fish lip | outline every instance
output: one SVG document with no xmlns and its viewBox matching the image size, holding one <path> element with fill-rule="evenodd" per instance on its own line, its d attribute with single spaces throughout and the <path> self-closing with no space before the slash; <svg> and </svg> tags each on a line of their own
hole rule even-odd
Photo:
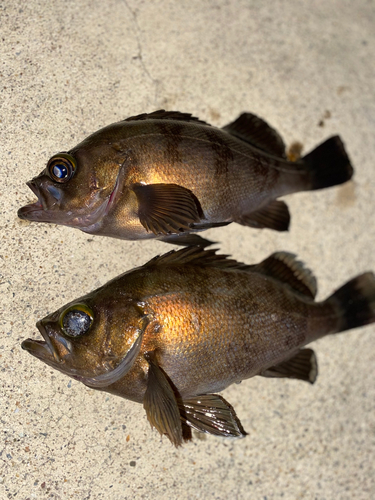
<svg viewBox="0 0 375 500">
<path fill-rule="evenodd" d="M 62 363 L 62 360 L 58 354 L 51 341 L 50 338 L 48 325 L 43 326 L 42 320 L 38 321 L 36 325 L 44 340 L 27 339 L 22 342 L 21 347 L 25 350 L 39 359 L 50 364 L 54 365 Z"/>
<path fill-rule="evenodd" d="M 58 207 L 59 201 L 48 189 L 48 185 L 44 185 L 38 177 L 26 182 L 27 185 L 37 197 L 37 201 L 26 205 L 20 208 L 17 213 L 19 218 L 33 222 L 39 222 L 54 223 L 62 225 L 70 225 L 70 212 L 67 218 L 65 213 L 55 209 Z"/>
<path fill-rule="evenodd" d="M 40 190 L 34 179 L 25 183 L 32 191 L 37 198 L 36 202 L 28 204 L 22 207 L 18 211 L 18 217 L 24 220 L 35 221 L 49 221 L 48 217 L 47 212 L 44 207 L 42 198 Z"/>
<path fill-rule="evenodd" d="M 31 181 L 27 181 L 26 184 L 33 192 L 37 197 L 39 202 L 40 200 L 40 193 L 39 189 L 34 180 L 33 178 Z"/>
<path fill-rule="evenodd" d="M 38 220 L 40 221 L 42 217 L 40 216 L 45 214 L 42 205 L 38 200 L 37 202 L 30 204 L 24 206 L 19 209 L 17 213 L 18 217 L 23 220 L 35 221 Z"/>
</svg>

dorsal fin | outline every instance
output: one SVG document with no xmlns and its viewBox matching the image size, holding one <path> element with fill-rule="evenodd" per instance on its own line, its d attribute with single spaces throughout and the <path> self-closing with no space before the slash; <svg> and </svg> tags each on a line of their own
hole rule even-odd
<svg viewBox="0 0 375 500">
<path fill-rule="evenodd" d="M 253 267 L 239 262 L 233 259 L 229 259 L 227 255 L 216 255 L 216 249 L 212 250 L 204 250 L 202 247 L 196 246 L 194 247 L 188 247 L 177 251 L 173 250 L 165 254 L 155 257 L 145 264 L 143 267 L 178 264 L 184 264 L 197 265 L 207 267 L 209 266 L 218 268 L 248 270 Z"/>
<path fill-rule="evenodd" d="M 259 264 L 252 266 L 252 271 L 260 273 L 270 277 L 290 286 L 294 290 L 312 299 L 316 297 L 317 287 L 316 280 L 309 269 L 305 268 L 302 262 L 296 260 L 296 256 L 290 253 L 284 252 L 276 252 Z"/>
<path fill-rule="evenodd" d="M 167 111 L 163 109 L 149 113 L 145 113 L 127 118 L 122 121 L 132 121 L 164 119 L 167 120 L 173 120 L 198 123 L 211 126 L 209 124 L 193 116 L 189 113 L 183 113 L 176 111 Z"/>
<path fill-rule="evenodd" d="M 277 280 L 283 284 L 287 284 L 294 290 L 314 300 L 317 291 L 316 280 L 310 270 L 306 269 L 300 261 L 296 260 L 295 255 L 285 252 L 276 252 L 260 263 L 256 265 L 247 265 L 230 258 L 226 255 L 216 255 L 216 249 L 208 250 L 196 246 L 184 248 L 180 250 L 173 250 L 160 256 L 156 256 L 142 267 L 180 264 L 199 265 L 199 266 L 238 270 L 259 273 Z"/>
<path fill-rule="evenodd" d="M 286 158 L 285 145 L 283 140 L 276 130 L 271 127 L 262 119 L 250 113 L 243 113 L 233 122 L 222 128 L 232 135 L 248 143 L 265 152 L 282 158 Z"/>
</svg>

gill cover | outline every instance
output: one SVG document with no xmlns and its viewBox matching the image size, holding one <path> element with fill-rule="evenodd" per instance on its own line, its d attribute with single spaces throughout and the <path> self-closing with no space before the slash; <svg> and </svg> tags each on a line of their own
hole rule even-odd
<svg viewBox="0 0 375 500">
<path fill-rule="evenodd" d="M 141 324 L 139 329 L 139 333 L 135 341 L 123 359 L 115 369 L 95 377 L 90 377 L 72 376 L 77 380 L 92 388 L 97 389 L 106 387 L 116 382 L 128 373 L 132 367 L 138 355 L 139 355 L 145 331 L 150 321 L 148 316 L 144 316 L 140 321 Z"/>
</svg>

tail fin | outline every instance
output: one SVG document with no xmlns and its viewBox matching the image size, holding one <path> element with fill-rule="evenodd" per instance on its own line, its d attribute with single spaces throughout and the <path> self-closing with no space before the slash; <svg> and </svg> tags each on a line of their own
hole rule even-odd
<svg viewBox="0 0 375 500">
<path fill-rule="evenodd" d="M 371 272 L 367 272 L 353 279 L 344 285 L 330 296 L 326 301 L 339 307 L 340 315 L 340 322 L 338 326 L 338 332 L 347 330 L 375 322 L 375 275 Z"/>
<path fill-rule="evenodd" d="M 311 172 L 311 190 L 321 189 L 340 184 L 350 180 L 353 174 L 353 169 L 348 156 L 345 150 L 344 145 L 339 136 L 334 136 L 324 142 L 303 158 L 305 164 Z"/>
</svg>

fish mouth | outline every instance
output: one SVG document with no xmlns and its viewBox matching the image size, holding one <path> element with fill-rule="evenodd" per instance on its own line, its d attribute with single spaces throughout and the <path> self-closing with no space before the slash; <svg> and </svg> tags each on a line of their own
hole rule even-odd
<svg viewBox="0 0 375 500">
<path fill-rule="evenodd" d="M 38 321 L 36 325 L 44 340 L 25 339 L 22 343 L 20 347 L 42 361 L 55 368 L 59 369 L 59 365 L 63 362 L 53 345 L 50 339 L 50 334 L 48 325 L 44 326 L 41 321 Z"/>
<path fill-rule="evenodd" d="M 55 216 L 53 211 L 46 210 L 41 193 L 39 188 L 33 180 L 26 182 L 27 185 L 33 192 L 37 197 L 37 201 L 29 204 L 22 207 L 18 210 L 18 216 L 20 219 L 32 221 L 44 222 L 48 222 L 52 221 Z"/>
<path fill-rule="evenodd" d="M 93 225 L 97 225 L 106 214 L 108 206 L 113 198 L 113 190 L 110 195 L 102 200 L 100 200 L 101 190 L 94 195 L 92 202 L 92 207 L 88 209 L 86 205 L 80 209 L 65 208 L 61 207 L 61 193 L 42 178 L 35 178 L 25 184 L 33 191 L 37 198 L 36 202 L 25 205 L 18 210 L 18 218 L 34 222 L 41 222 L 52 223 L 72 227 L 77 227 L 84 231 L 90 229 Z"/>
</svg>

